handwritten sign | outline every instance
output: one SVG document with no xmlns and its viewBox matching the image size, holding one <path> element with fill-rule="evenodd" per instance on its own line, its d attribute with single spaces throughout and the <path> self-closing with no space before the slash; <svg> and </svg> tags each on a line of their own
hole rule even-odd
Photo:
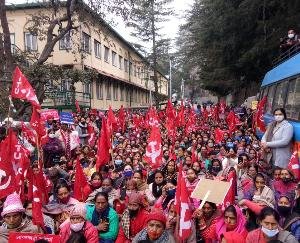
<svg viewBox="0 0 300 243">
<path fill-rule="evenodd" d="M 57 110 L 53 109 L 48 109 L 46 110 L 42 110 L 41 112 L 41 116 L 42 120 L 46 121 L 48 116 L 52 116 L 55 120 L 59 120 L 59 115 Z"/>
<path fill-rule="evenodd" d="M 42 240 L 41 239 L 48 241 L 50 243 L 60 243 L 60 236 L 58 235 L 42 234 L 26 233 L 14 232 L 10 232 L 9 235 L 9 243 L 33 243 L 38 240 Z"/>
<path fill-rule="evenodd" d="M 206 179 L 202 178 L 198 183 L 191 195 L 192 198 L 195 198 L 199 200 L 203 200 L 217 204 L 219 204 L 223 203 L 225 197 L 230 187 L 230 182 L 226 182 L 217 180 Z"/>
</svg>

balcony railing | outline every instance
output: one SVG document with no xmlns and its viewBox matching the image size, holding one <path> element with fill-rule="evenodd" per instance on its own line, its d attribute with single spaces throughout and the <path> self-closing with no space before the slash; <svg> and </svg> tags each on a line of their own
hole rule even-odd
<svg viewBox="0 0 300 243">
<path fill-rule="evenodd" d="M 298 53 L 300 52 L 300 44 L 298 44 L 293 46 L 285 52 L 281 54 L 280 55 L 280 56 L 275 59 L 272 64 L 273 64 L 273 67 L 277 66 L 286 60 L 294 56 Z"/>
<path fill-rule="evenodd" d="M 91 106 L 91 97 L 90 93 L 79 92 L 67 91 L 62 91 L 58 90 L 50 93 L 49 92 L 45 92 L 46 98 L 43 103 L 42 106 L 47 107 L 54 107 L 52 108 L 59 107 L 65 107 L 74 108 L 75 106 L 75 100 L 78 102 L 81 107 L 90 108 Z"/>
</svg>

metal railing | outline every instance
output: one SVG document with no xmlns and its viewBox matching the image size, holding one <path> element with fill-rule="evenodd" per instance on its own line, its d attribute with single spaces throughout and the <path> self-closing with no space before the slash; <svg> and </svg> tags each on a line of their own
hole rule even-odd
<svg viewBox="0 0 300 243">
<path fill-rule="evenodd" d="M 290 58 L 294 56 L 300 52 L 300 44 L 297 44 L 293 46 L 283 53 L 278 57 L 274 60 L 273 59 L 272 65 L 273 67 L 277 66 L 285 61 Z"/>
</svg>

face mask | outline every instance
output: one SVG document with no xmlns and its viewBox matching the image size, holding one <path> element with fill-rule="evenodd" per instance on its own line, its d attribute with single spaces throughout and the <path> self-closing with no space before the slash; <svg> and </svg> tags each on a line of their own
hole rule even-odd
<svg viewBox="0 0 300 243">
<path fill-rule="evenodd" d="M 106 188 L 102 188 L 102 191 L 106 193 L 109 193 L 112 189 L 112 187 L 104 187 Z"/>
<path fill-rule="evenodd" d="M 213 147 L 213 143 L 208 143 L 208 147 L 211 147 L 209 148 Z"/>
<path fill-rule="evenodd" d="M 124 171 L 123 174 L 125 177 L 131 177 L 133 175 L 133 171 L 129 170 L 130 171 Z"/>
<path fill-rule="evenodd" d="M 63 204 L 65 204 L 69 202 L 70 198 L 70 196 L 66 197 L 63 198 L 58 200 Z"/>
<path fill-rule="evenodd" d="M 221 167 L 219 166 L 216 166 L 212 167 L 212 172 L 213 172 L 217 173 L 221 171 Z"/>
<path fill-rule="evenodd" d="M 130 218 L 131 218 L 135 217 L 138 213 L 138 208 L 137 210 L 133 210 L 127 209 L 129 210 L 129 214 Z"/>
<path fill-rule="evenodd" d="M 174 189 L 169 189 L 167 192 L 167 196 L 171 197 L 175 197 L 176 191 L 175 187 Z"/>
<path fill-rule="evenodd" d="M 293 179 L 289 178 L 283 177 L 285 178 L 282 178 L 283 183 L 288 183 Z"/>
<path fill-rule="evenodd" d="M 280 215 L 286 216 L 290 214 L 291 210 L 291 207 L 285 206 L 279 206 L 277 207 L 279 214 L 280 212 Z"/>
<path fill-rule="evenodd" d="M 147 232 L 148 235 L 151 240 L 155 240 L 159 238 L 161 235 L 160 233 L 159 235 L 156 231 L 151 231 Z"/>
<path fill-rule="evenodd" d="M 168 157 L 170 156 L 166 155 L 164 156 L 165 160 L 168 160 L 170 158 Z"/>
<path fill-rule="evenodd" d="M 115 165 L 120 165 L 124 162 L 121 160 L 115 160 L 114 163 L 115 161 Z"/>
<path fill-rule="evenodd" d="M 55 138 L 57 136 L 54 134 L 49 134 L 49 138 Z"/>
<path fill-rule="evenodd" d="M 262 226 L 261 231 L 262 229 L 262 231 L 267 237 L 271 238 L 275 236 L 275 235 L 279 233 L 279 230 L 278 229 L 270 230 Z"/>
<path fill-rule="evenodd" d="M 226 145 L 228 148 L 233 148 L 234 146 L 232 142 L 227 142 Z"/>
<path fill-rule="evenodd" d="M 101 185 L 101 181 L 97 181 L 95 182 L 91 182 L 91 185 L 95 188 L 99 188 Z"/>
<path fill-rule="evenodd" d="M 280 122 L 284 120 L 284 116 L 282 115 L 275 115 L 274 118 L 276 122 Z"/>
<path fill-rule="evenodd" d="M 288 38 L 292 39 L 293 37 L 294 39 L 294 34 L 288 34 Z"/>
<path fill-rule="evenodd" d="M 82 230 L 83 227 L 85 222 L 80 222 L 82 223 L 70 224 L 71 231 L 72 230 L 75 232 L 80 232 L 78 231 Z"/>
</svg>

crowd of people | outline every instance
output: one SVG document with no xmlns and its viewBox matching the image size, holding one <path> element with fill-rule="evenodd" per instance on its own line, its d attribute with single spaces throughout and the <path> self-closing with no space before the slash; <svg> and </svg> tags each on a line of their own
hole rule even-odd
<svg viewBox="0 0 300 243">
<path fill-rule="evenodd" d="M 292 154 L 293 127 L 286 119 L 285 111 L 281 108 L 274 110 L 274 121 L 268 127 L 262 139 L 258 139 L 253 122 L 253 110 L 245 109 L 243 113 L 237 113 L 234 109 L 217 104 L 210 107 L 199 107 L 195 112 L 193 107 L 180 105 L 173 108 L 168 102 L 168 107 L 160 110 L 150 109 L 157 114 L 155 121 L 161 136 L 161 155 L 158 166 L 154 166 L 145 159 L 152 125 L 148 110 L 127 110 L 123 115 L 125 119 L 118 119 L 121 110 L 108 114 L 91 111 L 74 113 L 74 124 L 68 125 L 49 116 L 45 122 L 46 135 L 41 140 L 40 148 L 24 134 L 24 123 L 13 122 L 9 119 L 2 125 L 0 141 L 4 142 L 10 126 L 15 132 L 22 146 L 29 151 L 30 163 L 33 173 L 42 172 L 46 182 L 47 202 L 42 205 L 43 225 L 35 225 L 33 219 L 33 202 L 28 195 L 29 183 L 25 181 L 23 194 L 14 192 L 1 199 L 1 210 L 0 243 L 8 242 L 9 232 L 28 232 L 60 235 L 61 243 L 140 243 L 145 242 L 166 243 L 183 242 L 196 243 L 235 242 L 259 243 L 276 242 L 295 243 L 300 241 L 300 188 L 295 174 L 288 165 Z M 214 180 L 227 181 L 232 172 L 235 176 L 233 181 L 234 197 L 230 205 L 219 205 L 206 200 L 200 208 L 201 201 L 190 197 L 189 208 L 192 212 L 190 235 L 183 240 L 178 232 L 182 216 L 178 210 L 180 203 L 176 198 L 176 191 L 181 175 L 185 180 L 187 190 L 190 196 L 202 178 Z M 103 121 L 110 118 L 109 151 L 110 159 L 98 166 L 99 151 L 107 148 L 98 146 L 103 127 Z M 80 187 L 76 184 L 78 164 L 82 170 L 87 182 Z M 172 112 L 175 129 L 170 131 L 170 113 Z M 74 192 L 81 191 L 80 198 Z M 115 119 L 112 123 L 112 114 Z"/>
</svg>

